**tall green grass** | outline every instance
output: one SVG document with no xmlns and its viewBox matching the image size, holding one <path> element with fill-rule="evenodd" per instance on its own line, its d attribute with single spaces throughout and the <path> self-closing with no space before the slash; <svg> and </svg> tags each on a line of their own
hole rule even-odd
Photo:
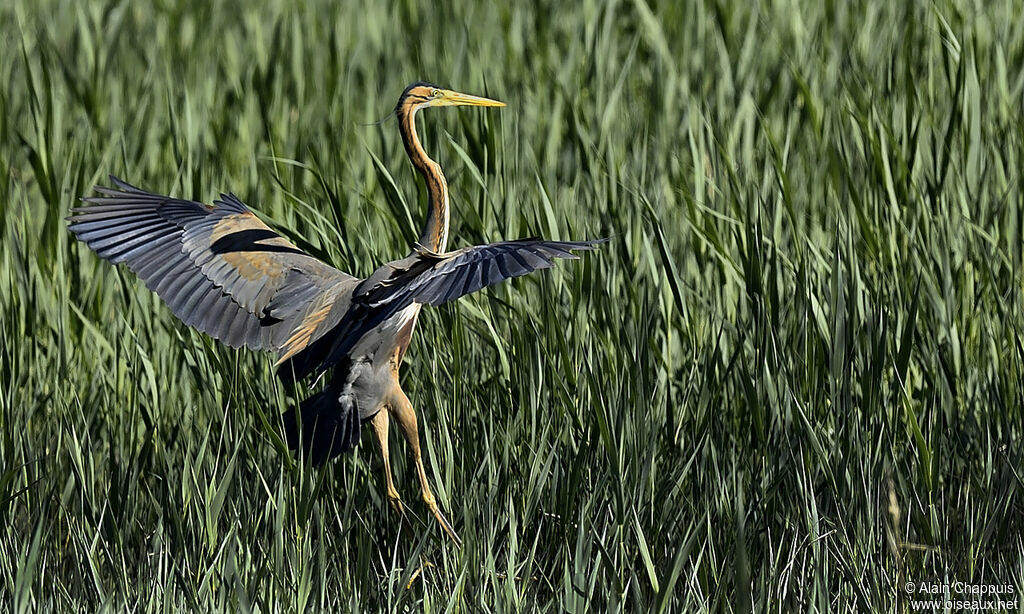
<svg viewBox="0 0 1024 614">
<path fill-rule="evenodd" d="M 1024 591 L 1024 353 L 1021 285 L 1024 139 L 1024 23 L 1019 2 L 688 2 L 640 0 L 506 6 L 500 3 L 164 2 L 15 0 L 0 8 L 0 459 L 0 608 L 12 611 L 659 611 L 892 611 L 902 606 L 906 581 L 1009 583 Z M 304 392 L 285 390 L 273 377 L 270 357 L 229 350 L 182 326 L 130 272 L 101 262 L 65 230 L 67 210 L 110 172 L 156 191 L 205 200 L 231 189 L 306 250 L 358 275 L 406 252 L 422 218 L 424 198 L 391 121 L 376 126 L 408 82 L 420 79 L 505 100 L 506 110 L 434 110 L 421 116 L 423 139 L 452 182 L 454 246 L 518 237 L 613 238 L 600 252 L 424 314 L 404 370 L 403 383 L 421 414 L 430 479 L 466 546 L 453 548 L 418 501 L 415 471 L 394 433 L 396 483 L 408 503 L 408 523 L 391 512 L 383 495 L 380 462 L 372 441 L 320 472 L 292 462 L 281 439 L 278 414 Z"/>
</svg>

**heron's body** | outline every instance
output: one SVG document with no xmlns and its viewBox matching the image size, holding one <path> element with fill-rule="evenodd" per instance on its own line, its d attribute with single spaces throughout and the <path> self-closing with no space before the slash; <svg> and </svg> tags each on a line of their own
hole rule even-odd
<svg viewBox="0 0 1024 614">
<path fill-rule="evenodd" d="M 420 306 L 409 306 L 385 322 L 379 329 L 380 335 L 369 339 L 364 336 L 364 342 L 357 345 L 350 354 L 351 360 L 335 368 L 333 379 L 342 383 L 340 395 L 350 395 L 362 423 L 369 420 L 385 408 L 390 396 L 398 386 L 398 372 L 405 352 L 410 342 Z"/>
<path fill-rule="evenodd" d="M 404 143 L 412 163 L 425 180 L 429 197 L 427 218 L 418 243 L 407 257 L 385 264 L 363 281 L 313 258 L 270 229 L 236 197 L 226 193 L 211 206 L 147 192 L 112 177 L 114 188 L 96 187 L 101 196 L 83 199 L 90 205 L 73 210 L 69 228 L 102 257 L 115 263 L 125 262 L 186 323 L 231 346 L 277 352 L 280 377 L 289 381 L 331 371 L 326 388 L 283 415 L 289 446 L 304 451 L 316 465 L 355 447 L 362 423 L 369 422 L 382 450 L 389 500 L 400 508 L 390 471 L 388 440 L 389 419 L 395 418 L 412 450 L 425 502 L 451 537 L 459 540 L 436 504 L 422 463 L 416 415 L 399 382 L 399 368 L 412 337 L 422 304 L 438 305 L 506 279 L 551 266 L 554 258 L 574 258 L 572 250 L 593 248 L 595 242 L 511 241 L 448 251 L 449 191 L 440 166 L 426 155 L 415 132 L 415 114 L 420 108 L 457 105 L 504 106 L 500 103 L 418 83 L 406 89 L 395 109 Z"/>
</svg>

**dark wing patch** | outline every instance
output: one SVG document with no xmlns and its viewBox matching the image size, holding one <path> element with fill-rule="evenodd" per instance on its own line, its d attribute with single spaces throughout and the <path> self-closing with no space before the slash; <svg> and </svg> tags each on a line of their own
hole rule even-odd
<svg viewBox="0 0 1024 614">
<path fill-rule="evenodd" d="M 100 196 L 82 199 L 88 206 L 73 209 L 69 221 L 70 230 L 101 257 L 113 263 L 124 263 L 167 303 L 175 315 L 185 323 L 233 347 L 245 346 L 253 349 L 278 350 L 304 318 L 306 310 L 318 296 L 347 297 L 358 280 L 311 257 L 266 226 L 233 194 L 224 194 L 211 206 L 147 192 L 111 176 L 114 187 L 95 187 Z"/>
<path fill-rule="evenodd" d="M 528 239 L 470 247 L 442 255 L 421 249 L 407 258 L 384 265 L 358 286 L 351 299 L 351 305 L 333 328 L 313 343 L 306 343 L 307 349 L 291 360 L 293 377 L 300 378 L 315 371 L 321 372 L 344 359 L 362 337 L 413 303 L 439 305 L 510 278 L 521 276 L 536 270 L 550 268 L 558 258 L 573 259 L 579 258 L 573 251 L 594 249 L 606 240 L 573 242 L 562 242 Z"/>
</svg>

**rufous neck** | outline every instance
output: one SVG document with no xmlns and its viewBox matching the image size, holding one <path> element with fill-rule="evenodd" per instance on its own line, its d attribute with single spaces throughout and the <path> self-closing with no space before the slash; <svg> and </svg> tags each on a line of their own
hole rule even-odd
<svg viewBox="0 0 1024 614">
<path fill-rule="evenodd" d="M 399 126 L 406 150 L 414 166 L 425 180 L 428 194 L 428 208 L 426 221 L 419 239 L 420 244 L 434 252 L 445 252 L 447 245 L 449 221 L 448 192 L 447 183 L 439 165 L 427 156 L 421 145 L 416 132 L 415 120 L 416 108 L 399 115 Z"/>
</svg>

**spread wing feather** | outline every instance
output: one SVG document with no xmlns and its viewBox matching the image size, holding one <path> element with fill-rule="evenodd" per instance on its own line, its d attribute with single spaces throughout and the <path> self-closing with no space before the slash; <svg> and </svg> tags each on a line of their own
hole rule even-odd
<svg viewBox="0 0 1024 614">
<path fill-rule="evenodd" d="M 603 241 L 562 242 L 527 239 L 471 247 L 444 254 L 418 250 L 408 257 L 382 266 L 356 288 L 349 309 L 333 328 L 292 359 L 287 369 L 282 369 L 282 376 L 300 378 L 315 371 L 321 372 L 345 358 L 365 335 L 409 305 L 416 304 L 440 305 L 504 280 L 551 267 L 557 258 L 574 259 L 579 257 L 572 251 L 593 249 Z M 282 357 L 281 363 L 292 356 Z"/>
<path fill-rule="evenodd" d="M 334 325 L 348 309 L 348 300 L 358 280 L 306 254 L 265 225 L 233 194 L 224 194 L 211 206 L 147 192 L 111 176 L 114 187 L 95 187 L 100 196 L 82 199 L 88 206 L 73 209 L 69 220 L 70 230 L 101 257 L 113 263 L 124 263 L 167 303 L 179 320 L 231 346 L 284 352 L 300 350 L 298 339 L 288 343 L 295 330 L 310 331 L 303 343 L 313 341 L 326 322 Z M 331 301 L 325 310 L 324 299 Z"/>
</svg>

